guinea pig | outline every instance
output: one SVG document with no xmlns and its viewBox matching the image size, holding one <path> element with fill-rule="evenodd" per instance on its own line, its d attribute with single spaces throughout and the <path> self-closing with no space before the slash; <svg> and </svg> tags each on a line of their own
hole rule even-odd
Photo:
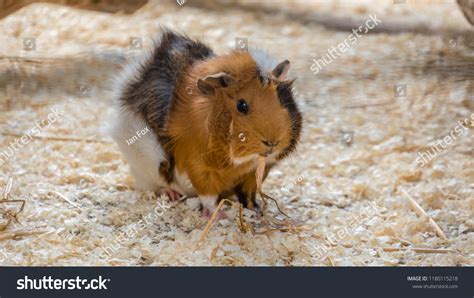
<svg viewBox="0 0 474 298">
<path fill-rule="evenodd" d="M 233 51 L 219 57 L 205 44 L 169 30 L 164 30 L 148 54 L 139 62 L 127 67 L 115 86 L 116 113 L 112 119 L 111 134 L 128 162 L 137 189 L 165 193 L 172 199 L 177 199 L 182 195 L 189 197 L 198 196 L 202 205 L 204 214 L 208 215 L 215 210 L 218 200 L 235 195 L 245 208 L 257 208 L 255 199 L 257 190 L 255 173 L 259 156 L 266 156 L 265 178 L 273 166 L 293 152 L 299 140 L 302 126 L 302 116 L 294 99 L 292 89 L 293 81 L 286 78 L 291 63 L 287 60 L 279 63 L 261 50 Z"/>
</svg>

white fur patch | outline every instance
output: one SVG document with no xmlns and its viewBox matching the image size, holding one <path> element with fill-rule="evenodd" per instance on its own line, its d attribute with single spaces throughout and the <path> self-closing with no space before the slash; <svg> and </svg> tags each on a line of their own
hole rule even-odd
<svg viewBox="0 0 474 298">
<path fill-rule="evenodd" d="M 256 168 L 258 161 L 259 154 L 252 154 L 244 157 L 236 157 L 232 158 L 234 165 L 238 166 L 248 162 L 253 162 L 253 163 Z M 266 157 L 266 164 L 273 163 L 277 162 L 276 161 L 276 157 L 278 156 L 279 152 L 275 152 Z"/>
<path fill-rule="evenodd" d="M 192 184 L 192 183 L 187 174 L 188 173 L 182 173 L 178 172 L 175 168 L 174 175 L 174 182 L 171 187 L 187 197 L 194 197 L 198 194 L 197 193 L 195 189 Z"/>
<path fill-rule="evenodd" d="M 253 161 L 255 164 L 256 166 L 259 154 L 252 154 L 244 157 L 236 157 L 232 158 L 234 165 L 241 165 L 245 163 Z"/>
<path fill-rule="evenodd" d="M 199 198 L 203 207 L 213 213 L 217 206 L 216 207 L 217 196 L 211 196 L 207 195 L 209 196 L 199 196 Z"/>
<path fill-rule="evenodd" d="M 115 117 L 111 120 L 112 124 L 109 128 L 109 132 L 118 145 L 121 151 L 129 163 L 132 176 L 134 177 L 136 188 L 140 190 L 160 191 L 167 187 L 167 183 L 159 173 L 159 165 L 165 158 L 164 152 L 157 140 L 155 134 L 151 132 L 145 134 L 132 144 L 128 145 L 127 140 L 138 131 L 142 130 L 146 127 L 146 123 L 131 111 L 127 109 L 116 109 Z"/>
<path fill-rule="evenodd" d="M 111 135 L 118 145 L 120 150 L 123 154 L 129 164 L 131 173 L 135 181 L 135 185 L 138 190 L 148 191 L 161 191 L 169 186 L 159 173 L 159 165 L 165 159 L 165 155 L 155 135 L 152 131 L 139 136 L 133 143 L 127 141 L 132 137 L 137 135 L 137 132 L 145 131 L 149 128 L 141 117 L 132 111 L 122 106 L 120 101 L 119 101 L 125 90 L 130 84 L 137 81 L 141 72 L 141 68 L 152 56 L 154 48 L 152 45 L 138 57 L 133 57 L 124 65 L 123 69 L 116 77 L 112 78 L 109 91 L 113 101 L 113 111 L 105 128 L 106 132 Z"/>
</svg>

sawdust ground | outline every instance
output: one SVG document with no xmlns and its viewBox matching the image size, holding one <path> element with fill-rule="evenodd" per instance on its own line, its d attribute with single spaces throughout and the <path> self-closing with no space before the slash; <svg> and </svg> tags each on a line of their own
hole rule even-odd
<svg viewBox="0 0 474 298">
<path fill-rule="evenodd" d="M 225 9 L 201 8 L 198 2 L 181 5 L 165 1 L 150 4 L 130 16 L 86 11 L 49 4 L 31 5 L 0 21 L 1 49 L 5 56 L 29 56 L 33 62 L 2 59 L 2 91 L 0 99 L 0 132 L 23 133 L 45 118 L 54 106 L 63 113 L 43 134 L 82 138 L 90 141 L 32 140 L 0 167 L 0 187 L 4 187 L 11 176 L 14 180 L 10 199 L 26 199 L 26 208 L 18 217 L 21 224 L 10 225 L 7 230 L 45 230 L 45 234 L 0 241 L 0 265 L 253 265 L 299 266 L 303 265 L 472 266 L 474 261 L 474 169 L 472 129 L 466 131 L 423 168 L 416 165 L 417 152 L 427 151 L 433 141 L 448 134 L 456 125 L 474 112 L 473 82 L 456 75 L 454 70 L 448 73 L 425 70 L 430 61 L 446 57 L 450 62 L 460 58 L 473 60 L 472 52 L 462 35 L 448 35 L 443 32 L 471 30 L 453 1 L 422 1 L 393 6 L 392 1 L 322 2 L 281 2 L 267 6 L 285 11 L 296 9 L 365 20 L 371 12 L 387 24 L 404 20 L 420 22 L 440 34 L 382 33 L 363 35 L 351 49 L 315 75 L 309 70 L 313 59 L 320 57 L 347 37 L 351 32 L 325 29 L 316 22 L 304 24 L 283 14 L 272 14 L 253 10 L 240 3 Z M 264 48 L 277 57 L 290 60 L 297 93 L 305 118 L 303 139 L 296 153 L 277 167 L 264 184 L 264 190 L 280 201 L 292 218 L 305 224 L 299 231 L 275 232 L 256 235 L 241 233 L 234 221 L 223 220 L 216 224 L 201 247 L 196 248 L 196 243 L 206 223 L 200 216 L 195 199 L 175 205 L 153 195 L 136 192 L 126 164 L 117 147 L 100 129 L 110 107 L 110 98 L 105 91 L 108 78 L 117 71 L 119 62 L 142 51 L 129 48 L 130 37 L 142 37 L 145 49 L 160 25 L 165 25 L 204 39 L 219 52 L 234 46 L 235 37 L 248 37 L 250 45 Z M 443 230 L 449 240 L 440 239 L 425 217 L 418 216 L 412 209 L 405 192 L 411 195 Z M 411 250 L 388 252 L 383 247 L 447 249 L 448 253 L 420 253 Z M 23 37 L 36 37 L 36 51 L 22 51 Z M 0 153 L 16 138 L 0 134 Z M 407 96 L 394 97 L 394 84 L 407 86 Z M 316 249 L 327 242 L 332 237 L 332 245 L 320 259 Z M 353 133 L 352 146 L 344 142 L 345 132 Z M 163 212 L 157 203 L 172 205 Z M 378 103 L 382 105 L 369 107 L 353 106 Z M 272 206 L 269 213 L 278 214 Z M 350 234 L 337 234 L 342 229 Z"/>
</svg>

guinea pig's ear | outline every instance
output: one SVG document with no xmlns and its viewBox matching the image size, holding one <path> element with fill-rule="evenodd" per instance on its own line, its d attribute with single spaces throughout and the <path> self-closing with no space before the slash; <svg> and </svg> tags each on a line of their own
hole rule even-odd
<svg viewBox="0 0 474 298">
<path fill-rule="evenodd" d="M 273 79 L 278 81 L 281 82 L 287 80 L 287 78 L 288 72 L 290 68 L 290 64 L 289 60 L 284 60 L 284 61 L 278 64 L 273 70 L 271 74 Z"/>
<path fill-rule="evenodd" d="M 229 74 L 222 72 L 219 73 L 211 75 L 210 75 L 198 80 L 197 85 L 201 92 L 206 95 L 212 95 L 214 94 L 216 89 L 219 88 L 225 88 L 229 86 L 233 81 L 232 77 Z"/>
</svg>

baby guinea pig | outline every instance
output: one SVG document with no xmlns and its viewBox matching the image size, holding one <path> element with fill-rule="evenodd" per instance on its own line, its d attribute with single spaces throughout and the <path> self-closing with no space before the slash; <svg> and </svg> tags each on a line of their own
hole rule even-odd
<svg viewBox="0 0 474 298">
<path fill-rule="evenodd" d="M 137 189 L 154 191 L 160 193 L 166 192 L 170 199 L 177 199 L 182 195 L 199 197 L 205 215 L 209 215 L 215 210 L 218 200 L 235 195 L 246 208 L 256 208 L 256 178 L 255 173 L 259 156 L 266 156 L 265 177 L 273 166 L 293 152 L 299 140 L 302 124 L 302 117 L 292 94 L 292 81 L 286 79 L 290 64 L 288 60 L 278 63 L 262 51 L 257 50 L 246 52 L 233 51 L 219 57 L 205 44 L 165 29 L 152 49 L 140 62 L 126 68 L 115 86 L 117 106 L 110 131 L 129 164 Z"/>
</svg>

